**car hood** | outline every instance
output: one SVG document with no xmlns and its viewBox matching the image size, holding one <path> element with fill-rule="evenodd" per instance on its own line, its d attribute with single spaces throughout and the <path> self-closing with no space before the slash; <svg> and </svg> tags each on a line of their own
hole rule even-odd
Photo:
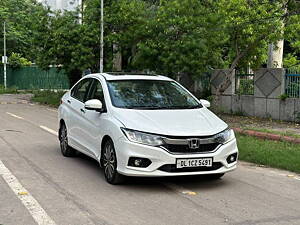
<svg viewBox="0 0 300 225">
<path fill-rule="evenodd" d="M 127 128 L 140 131 L 171 136 L 202 136 L 213 135 L 222 131 L 228 127 L 227 124 L 206 108 L 204 107 L 197 109 L 171 110 L 138 110 L 132 109 L 114 108 L 113 113 L 114 117 L 120 121 Z"/>
</svg>

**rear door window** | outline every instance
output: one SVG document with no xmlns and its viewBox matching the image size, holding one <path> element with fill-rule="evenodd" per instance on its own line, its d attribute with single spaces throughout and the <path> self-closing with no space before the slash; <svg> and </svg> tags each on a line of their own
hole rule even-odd
<svg viewBox="0 0 300 225">
<path fill-rule="evenodd" d="M 90 87 L 92 83 L 93 79 L 88 78 L 80 81 L 71 91 L 71 96 L 76 99 L 84 103 L 86 101 Z"/>
</svg>

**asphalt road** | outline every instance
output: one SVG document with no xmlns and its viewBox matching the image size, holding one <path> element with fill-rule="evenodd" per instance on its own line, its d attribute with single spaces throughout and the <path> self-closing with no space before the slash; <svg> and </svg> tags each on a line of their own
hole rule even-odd
<svg viewBox="0 0 300 225">
<path fill-rule="evenodd" d="M 114 186 L 107 184 L 104 178 L 103 172 L 93 160 L 81 155 L 74 158 L 66 158 L 61 155 L 57 137 L 53 131 L 57 131 L 57 111 L 43 106 L 30 104 L 23 100 L 25 96 L 7 96 L 0 96 L 0 224 L 9 225 L 54 224 L 81 225 L 98 224 L 121 225 L 199 225 L 203 224 L 214 225 L 224 224 L 247 225 L 300 225 L 300 176 L 289 172 L 256 166 L 248 163 L 240 162 L 237 170 L 224 176 L 222 180 L 212 181 L 206 180 L 199 176 L 195 177 L 148 179 L 135 178 L 122 185 Z"/>
</svg>

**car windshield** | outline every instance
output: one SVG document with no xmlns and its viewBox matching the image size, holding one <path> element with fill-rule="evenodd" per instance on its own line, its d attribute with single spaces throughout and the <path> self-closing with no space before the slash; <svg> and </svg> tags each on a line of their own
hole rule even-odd
<svg viewBox="0 0 300 225">
<path fill-rule="evenodd" d="M 133 109 L 184 109 L 199 108 L 203 106 L 190 94 L 184 89 L 175 82 L 171 81 L 155 80 L 116 80 L 114 81 L 107 81 L 112 103 L 115 107 Z"/>
</svg>

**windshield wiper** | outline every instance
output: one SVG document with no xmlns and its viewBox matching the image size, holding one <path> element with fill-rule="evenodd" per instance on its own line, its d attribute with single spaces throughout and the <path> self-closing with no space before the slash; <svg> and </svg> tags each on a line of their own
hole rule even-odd
<svg viewBox="0 0 300 225">
<path fill-rule="evenodd" d="M 199 104 L 199 105 L 192 106 L 188 106 L 185 108 L 189 109 L 202 108 L 203 106 Z"/>
<path fill-rule="evenodd" d="M 149 106 L 151 107 L 148 106 L 146 107 L 138 107 L 138 109 L 147 109 L 151 110 L 156 109 L 165 109 L 168 107 L 154 106 Z"/>
<path fill-rule="evenodd" d="M 129 107 L 124 107 L 122 108 L 129 109 L 146 109 L 144 110 L 151 109 L 160 109 L 163 107 L 154 107 L 150 106 L 152 107 L 144 106 L 146 107 L 142 106 L 127 106 Z"/>
<path fill-rule="evenodd" d="M 192 106 L 146 106 L 130 107 L 125 107 L 128 109 L 134 109 L 147 110 L 151 110 L 168 109 L 191 109 L 200 108 L 203 106 L 199 104 L 200 105 Z"/>
<path fill-rule="evenodd" d="M 200 108 L 203 106 L 199 105 L 195 105 L 197 106 L 170 106 L 165 108 L 172 109 L 191 109 Z"/>
<path fill-rule="evenodd" d="M 200 105 L 186 106 L 129 106 L 124 108 L 129 109 L 133 109 L 148 110 L 165 109 L 193 109 L 202 108 L 202 105 L 198 104 Z"/>
</svg>

